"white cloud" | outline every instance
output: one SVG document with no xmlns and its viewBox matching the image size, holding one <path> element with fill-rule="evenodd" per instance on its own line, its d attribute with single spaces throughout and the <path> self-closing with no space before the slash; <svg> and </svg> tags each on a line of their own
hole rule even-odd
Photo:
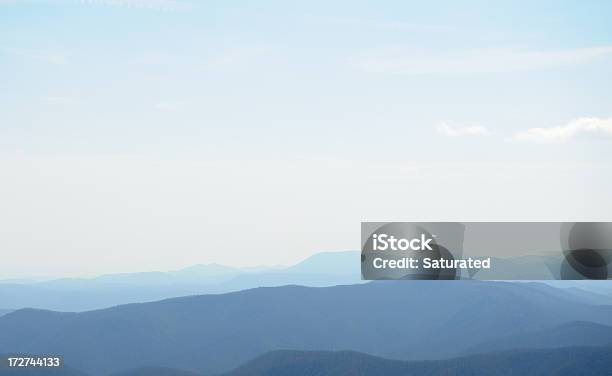
<svg viewBox="0 0 612 376">
<path fill-rule="evenodd" d="M 566 124 L 561 126 L 542 128 L 531 128 L 515 134 L 513 137 L 514 140 L 521 141 L 545 143 L 552 143 L 567 142 L 571 140 L 579 138 L 596 139 L 603 139 L 612 140 L 612 118 L 606 118 L 586 117 L 573 120 Z"/>
<path fill-rule="evenodd" d="M 482 126 L 475 125 L 469 126 L 465 126 L 451 125 L 447 123 L 441 123 L 436 126 L 437 132 L 442 135 L 451 137 L 464 136 L 477 136 L 486 135 L 490 133 L 488 129 Z"/>
<path fill-rule="evenodd" d="M 470 73 L 493 73 L 538 70 L 585 63 L 612 53 L 612 46 L 605 46 L 601 47 L 540 51 L 498 48 L 451 52 L 416 51 L 398 48 L 379 50 L 352 60 L 358 69 L 368 72 L 377 73 L 404 74 Z"/>
</svg>

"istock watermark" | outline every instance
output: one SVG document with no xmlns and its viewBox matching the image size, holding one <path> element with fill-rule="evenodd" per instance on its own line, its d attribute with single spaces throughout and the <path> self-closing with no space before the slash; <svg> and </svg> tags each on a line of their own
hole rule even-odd
<svg viewBox="0 0 612 376">
<path fill-rule="evenodd" d="M 612 223 L 602 222 L 576 222 L 570 223 L 546 222 L 363 222 L 361 230 L 361 270 L 363 280 L 418 280 L 422 279 L 441 280 L 477 279 L 506 280 L 612 279 Z"/>
</svg>

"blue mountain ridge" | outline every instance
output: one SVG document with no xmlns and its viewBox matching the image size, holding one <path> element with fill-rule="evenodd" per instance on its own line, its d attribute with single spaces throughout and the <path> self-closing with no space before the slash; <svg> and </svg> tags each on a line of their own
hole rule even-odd
<svg viewBox="0 0 612 376">
<path fill-rule="evenodd" d="M 612 326 L 598 324 L 590 322 L 577 321 L 564 323 L 554 327 L 530 331 L 514 333 L 510 335 L 497 338 L 482 343 L 472 349 L 468 349 L 468 352 L 472 351 L 476 353 L 532 348 L 554 348 L 578 346 L 612 346 Z"/>
<path fill-rule="evenodd" d="M 573 347 L 557 349 L 535 350 L 520 350 L 485 354 L 438 361 L 409 361 L 391 360 L 355 352 L 316 352 L 278 351 L 265 354 L 223 376 L 376 376 L 380 375 L 391 376 L 441 376 L 456 375 L 483 376 L 487 375 L 506 376 L 541 376 L 556 375 L 560 376 L 595 375 L 608 375 L 612 366 L 612 347 Z"/>
<path fill-rule="evenodd" d="M 2 309 L 34 308 L 78 312 L 104 308 L 123 304 L 149 302 L 175 297 L 204 294 L 218 294 L 258 287 L 296 285 L 319 287 L 363 283 L 360 277 L 359 253 L 355 251 L 325 252 L 316 254 L 293 266 L 281 267 L 232 268 L 217 264 L 197 265 L 171 272 L 150 272 L 111 274 L 93 278 L 58 279 L 41 282 L 0 282 L 0 304 Z M 565 289 L 557 293 L 566 296 L 570 291 L 564 288 L 573 288 L 575 298 L 586 303 L 612 303 L 612 285 L 603 281 L 547 281 L 546 283 Z"/>
<path fill-rule="evenodd" d="M 405 361 L 388 359 L 351 351 L 311 351 L 279 350 L 266 353 L 228 372 L 213 376 L 406 376 L 438 376 L 459 375 L 482 376 L 494 374 L 504 376 L 547 376 L 552 374 L 561 376 L 592 375 L 607 375 L 612 367 L 612 346 L 602 347 L 586 346 L 584 347 L 566 347 L 551 349 L 528 350 L 524 349 L 500 352 L 493 351 L 488 353 L 435 361 Z M 111 374 L 107 376 L 212 376 L 176 368 L 156 367 L 140 367 Z M 0 376 L 88 376 L 67 366 L 57 370 L 12 370 L 0 369 Z"/>
<path fill-rule="evenodd" d="M 95 376 L 138 367 L 168 367 L 208 374 L 225 372 L 264 353 L 282 349 L 329 351 L 350 350 L 388 358 L 404 360 L 443 359 L 465 355 L 481 344 L 518 334 L 557 327 L 561 324 L 580 321 L 612 326 L 612 306 L 578 302 L 574 294 L 559 295 L 559 290 L 542 284 L 471 281 L 381 281 L 366 284 L 316 288 L 295 286 L 251 289 L 227 294 L 192 296 L 140 304 L 131 304 L 81 313 L 62 313 L 30 309 L 19 310 L 0 317 L 0 352 L 62 354 L 71 366 Z M 576 335 L 580 345 L 584 336 Z M 529 343 L 522 343 L 520 347 L 529 347 Z"/>
<path fill-rule="evenodd" d="M 198 265 L 171 272 L 150 272 L 113 274 L 92 278 L 79 278 L 51 280 L 43 282 L 28 283 L 0 282 L 0 301 L 4 308 L 35 308 L 62 311 L 84 311 L 131 303 L 150 302 L 173 297 L 201 294 L 217 294 L 264 286 L 280 286 L 290 284 L 310 286 L 331 286 L 341 284 L 360 283 L 359 252 L 327 252 L 316 254 L 293 266 L 287 267 L 232 268 L 216 264 Z"/>
</svg>

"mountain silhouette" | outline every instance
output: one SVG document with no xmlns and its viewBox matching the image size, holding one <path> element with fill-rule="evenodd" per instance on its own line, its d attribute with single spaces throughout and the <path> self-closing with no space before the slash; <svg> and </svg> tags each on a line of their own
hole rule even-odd
<svg viewBox="0 0 612 376">
<path fill-rule="evenodd" d="M 198 373 L 175 368 L 155 367 L 142 367 L 140 368 L 132 369 L 125 371 L 114 373 L 110 376 L 203 376 Z"/>
<path fill-rule="evenodd" d="M 62 313 L 29 309 L 19 310 L 0 317 L 0 352 L 63 354 L 68 365 L 96 375 L 149 366 L 177 368 L 208 374 L 223 372 L 267 352 L 284 349 L 307 350 L 352 350 L 389 358 L 408 360 L 449 358 L 462 355 L 479 344 L 520 333 L 550 328 L 572 321 L 585 321 L 611 325 L 612 321 L 612 306 L 578 304 L 572 294 L 567 299 L 558 295 L 558 289 L 540 284 L 469 281 L 381 281 L 367 284 L 316 288 L 293 286 L 253 289 L 233 293 L 175 298 L 152 303 L 132 304 L 82 313 Z"/>
<path fill-rule="evenodd" d="M 534 348 L 549 348 L 579 346 L 612 346 L 612 326 L 603 325 L 590 322 L 568 322 L 554 327 L 528 332 L 516 333 L 509 336 L 497 338 L 480 344 L 473 349 L 474 352 L 485 352 L 515 349 Z"/>
<path fill-rule="evenodd" d="M 541 350 L 520 350 L 508 352 L 493 353 L 439 361 L 407 361 L 391 360 L 355 352 L 319 352 L 278 351 L 267 353 L 222 376 L 376 376 L 380 375 L 391 376 L 443 376 L 454 375 L 485 376 L 489 375 L 504 376 L 541 376 L 556 375 L 560 376 L 591 375 L 608 375 L 612 367 L 612 347 L 575 347 L 568 348 Z"/>
<path fill-rule="evenodd" d="M 216 264 L 196 265 L 175 271 L 109 274 L 93 278 L 68 278 L 45 281 L 30 282 L 26 281 L 0 282 L 0 300 L 3 309 L 34 308 L 70 312 L 79 312 L 105 308 L 122 304 L 151 302 L 174 297 L 205 294 L 220 294 L 258 287 L 270 287 L 288 285 L 297 285 L 319 287 L 363 283 L 360 275 L 359 252 L 353 251 L 344 252 L 324 252 L 313 255 L 295 265 L 287 267 L 270 267 L 236 268 Z M 546 283 L 559 287 L 577 286 L 575 298 L 586 303 L 612 304 L 612 288 L 603 281 L 547 281 Z M 524 258 L 504 261 L 512 266 L 514 275 L 526 277 Z M 568 295 L 569 290 L 558 291 L 559 295 Z"/>
<path fill-rule="evenodd" d="M 293 284 L 309 286 L 331 286 L 341 284 L 361 283 L 359 265 L 359 252 L 327 252 L 313 255 L 293 266 L 283 268 L 275 267 L 234 268 L 216 264 L 196 265 L 176 271 L 109 274 L 93 278 L 68 278 L 32 283 L 0 282 L 0 301 L 4 308 L 31 308 L 78 312 L 109 307 L 122 304 L 148 302 L 175 297 L 200 294 L 217 294 L 257 287 L 278 286 Z"/>
</svg>

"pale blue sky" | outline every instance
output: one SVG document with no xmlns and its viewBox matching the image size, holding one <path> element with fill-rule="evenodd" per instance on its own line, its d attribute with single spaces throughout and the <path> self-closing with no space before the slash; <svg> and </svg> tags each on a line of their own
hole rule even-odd
<svg viewBox="0 0 612 376">
<path fill-rule="evenodd" d="M 241 265 L 292 263 L 319 250 L 357 249 L 360 220 L 610 220 L 609 184 L 612 131 L 612 3 L 589 1 L 491 2 L 311 1 L 298 4 L 281 1 L 60 0 L 0 0 L 0 166 L 4 176 L 0 192 L 0 250 L 6 254 L 0 268 L 0 276 L 87 274 L 116 271 L 170 269 L 204 261 Z"/>
</svg>

